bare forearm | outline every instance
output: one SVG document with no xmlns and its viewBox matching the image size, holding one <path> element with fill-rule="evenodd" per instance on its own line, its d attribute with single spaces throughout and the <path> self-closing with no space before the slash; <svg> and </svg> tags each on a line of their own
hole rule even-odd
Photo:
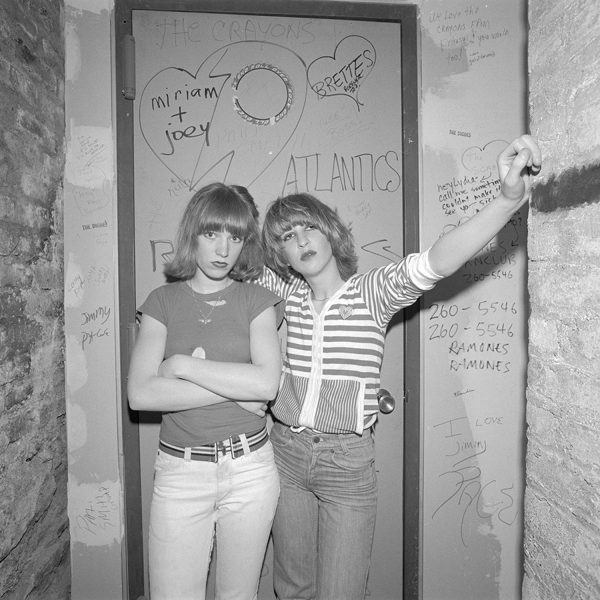
<svg viewBox="0 0 600 600">
<path fill-rule="evenodd" d="M 172 363 L 169 369 L 169 377 L 175 377 L 200 386 L 216 394 L 222 395 L 237 401 L 254 401 L 259 400 L 270 401 L 275 397 L 278 388 L 280 372 L 280 365 L 263 366 L 251 364 L 222 362 L 199 359 L 189 356 L 180 355 Z"/>
<path fill-rule="evenodd" d="M 467 221 L 449 232 L 435 242 L 429 252 L 429 258 L 432 269 L 440 275 L 447 276 L 455 272 L 479 251 L 504 227 L 511 217 L 523 203 L 518 204 L 500 195 Z"/>
<path fill-rule="evenodd" d="M 192 409 L 228 401 L 229 399 L 214 393 L 188 381 L 181 379 L 173 379 L 157 376 L 153 376 L 142 382 L 132 380 L 128 381 L 128 398 L 131 408 L 135 410 L 168 412 Z"/>
</svg>

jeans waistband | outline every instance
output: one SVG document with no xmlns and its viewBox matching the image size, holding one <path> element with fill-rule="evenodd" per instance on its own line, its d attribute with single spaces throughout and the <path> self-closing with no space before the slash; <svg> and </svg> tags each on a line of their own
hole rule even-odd
<svg viewBox="0 0 600 600">
<path fill-rule="evenodd" d="M 362 436 L 354 432 L 340 433 L 333 433 L 323 432 L 306 427 L 299 427 L 284 425 L 281 426 L 288 429 L 295 434 L 310 437 L 318 437 L 324 440 L 349 439 L 349 440 L 372 435 L 373 432 L 371 427 L 368 427 L 363 430 Z"/>
<path fill-rule="evenodd" d="M 266 444 L 269 438 L 268 432 L 266 426 L 258 432 L 250 434 L 242 434 L 231 436 L 225 440 L 205 445 L 189 447 L 182 447 L 159 440 L 159 449 L 167 454 L 188 460 L 218 462 L 219 455 L 223 456 L 230 454 L 233 459 L 251 452 L 257 450 Z"/>
</svg>

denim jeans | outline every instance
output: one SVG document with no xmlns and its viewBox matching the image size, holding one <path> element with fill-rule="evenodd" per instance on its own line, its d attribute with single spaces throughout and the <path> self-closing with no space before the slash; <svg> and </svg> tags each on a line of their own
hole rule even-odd
<svg viewBox="0 0 600 600">
<path fill-rule="evenodd" d="M 377 484 L 374 460 L 374 443 L 371 431 L 365 431 L 362 437 L 355 434 L 319 434 L 305 430 L 296 434 L 280 423 L 274 423 L 271 433 L 281 484 L 281 494 L 273 525 L 274 559 L 274 585 L 278 600 L 364 600 L 375 524 L 377 496 Z"/>
<path fill-rule="evenodd" d="M 186 460 L 159 451 L 155 464 L 154 488 L 150 511 L 149 542 L 149 563 L 151 600 L 204 600 L 213 540 L 216 536 L 216 600 L 252 600 L 256 598 L 262 565 L 279 493 L 279 480 L 274 461 L 272 445 L 268 442 L 264 446 L 253 452 L 234 459 L 230 456 L 220 457 L 217 463 Z"/>
</svg>

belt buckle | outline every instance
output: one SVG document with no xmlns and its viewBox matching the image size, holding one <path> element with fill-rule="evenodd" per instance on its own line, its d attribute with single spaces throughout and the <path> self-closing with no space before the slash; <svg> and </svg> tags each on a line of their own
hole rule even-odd
<svg viewBox="0 0 600 600">
<path fill-rule="evenodd" d="M 227 440 L 219 441 L 214 444 L 215 448 L 215 462 L 218 462 L 219 455 L 226 456 L 228 450 L 232 458 L 235 458 L 233 441 L 231 436 Z"/>
<path fill-rule="evenodd" d="M 219 457 L 221 454 L 224 456 L 226 452 L 226 449 L 223 442 L 219 441 L 214 443 L 214 454 L 215 462 L 218 462 Z"/>
<path fill-rule="evenodd" d="M 231 455 L 232 459 L 234 459 L 236 458 L 234 448 L 234 443 L 233 438 L 231 435 L 228 439 L 230 455 Z M 227 448 L 224 449 L 227 450 Z"/>
</svg>

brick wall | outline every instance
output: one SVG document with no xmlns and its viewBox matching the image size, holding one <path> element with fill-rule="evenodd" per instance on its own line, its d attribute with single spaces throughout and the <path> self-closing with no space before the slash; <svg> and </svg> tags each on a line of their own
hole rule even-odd
<svg viewBox="0 0 600 600">
<path fill-rule="evenodd" d="M 69 540 L 66 485 L 67 470 L 64 378 L 62 204 L 62 176 L 64 161 L 64 68 L 63 3 L 59 0 L 4 0 L 0 5 L 0 200 L 0 599 L 64 599 L 69 597 Z"/>
<path fill-rule="evenodd" d="M 525 572 L 522 597 L 526 600 L 600 599 L 600 125 L 600 13 L 596 0 L 529 0 L 530 39 L 529 50 L 531 132 L 539 138 L 545 157 L 544 171 L 534 195 L 529 223 L 529 290 L 531 303 L 528 384 L 528 444 L 526 464 L 527 480 L 525 503 Z"/>
</svg>

